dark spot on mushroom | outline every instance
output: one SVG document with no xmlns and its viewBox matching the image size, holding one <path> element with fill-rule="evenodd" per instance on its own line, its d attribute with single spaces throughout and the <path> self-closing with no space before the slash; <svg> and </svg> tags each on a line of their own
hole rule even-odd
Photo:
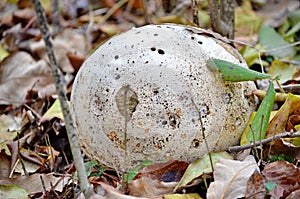
<svg viewBox="0 0 300 199">
<path fill-rule="evenodd" d="M 180 123 L 179 118 L 176 114 L 172 113 L 169 113 L 169 119 L 168 117 L 169 121 L 169 125 L 173 127 L 174 128 L 178 128 Z"/>
<path fill-rule="evenodd" d="M 117 60 L 119 58 L 118 54 L 117 56 L 116 54 L 114 58 Z"/>
<path fill-rule="evenodd" d="M 198 44 L 203 44 L 203 42 L 202 41 L 198 41 Z"/>
<path fill-rule="evenodd" d="M 200 146 L 200 141 L 198 139 L 194 139 L 192 142 L 192 147 L 197 148 Z"/>
<path fill-rule="evenodd" d="M 138 34 L 142 32 L 140 31 L 139 31 L 134 34 Z"/>
<path fill-rule="evenodd" d="M 135 62 L 136 61 L 132 61 L 133 65 Z"/>
<path fill-rule="evenodd" d="M 148 64 L 149 62 L 150 61 L 146 61 L 145 64 Z"/>
<path fill-rule="evenodd" d="M 157 49 L 155 47 L 151 47 L 151 50 L 154 51 Z"/>
<path fill-rule="evenodd" d="M 120 79 L 120 75 L 118 73 L 115 77 L 116 80 Z"/>
<path fill-rule="evenodd" d="M 192 36 L 191 39 L 194 40 L 196 38 Z"/>
<path fill-rule="evenodd" d="M 163 122 L 162 120 L 162 125 L 166 125 L 167 123 L 167 121 L 165 119 Z"/>
<path fill-rule="evenodd" d="M 160 93 L 159 92 L 158 89 L 153 89 L 153 93 L 156 94 Z"/>
<path fill-rule="evenodd" d="M 165 54 L 165 53 L 162 49 L 158 49 L 158 53 L 161 54 Z"/>
<path fill-rule="evenodd" d="M 154 36 L 158 36 L 158 34 L 154 34 Z"/>
</svg>

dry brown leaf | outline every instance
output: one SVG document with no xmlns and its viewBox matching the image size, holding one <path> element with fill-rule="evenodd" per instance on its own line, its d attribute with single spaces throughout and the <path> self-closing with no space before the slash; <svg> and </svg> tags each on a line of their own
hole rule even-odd
<svg viewBox="0 0 300 199">
<path fill-rule="evenodd" d="M 26 190 L 31 193 L 42 192 L 44 191 L 41 179 L 42 178 L 44 182 L 47 191 L 51 190 L 51 184 L 56 187 L 54 187 L 56 191 L 62 192 L 64 185 L 66 185 L 71 178 L 68 176 L 58 177 L 54 177 L 53 174 L 32 174 L 34 175 L 26 176 L 21 176 L 14 178 L 9 178 L 11 179 L 5 178 L 1 178 L 0 180 L 0 184 L 14 184 Z M 58 183 L 57 185 L 55 184 Z"/>
<path fill-rule="evenodd" d="M 140 178 L 144 177 L 164 182 L 177 182 L 180 180 L 188 166 L 188 162 L 171 160 L 170 161 L 163 163 L 155 163 L 150 165 L 146 167 L 140 172 L 136 178 Z"/>
<path fill-rule="evenodd" d="M 12 104 L 17 106 L 25 102 L 25 98 L 28 91 L 33 90 L 39 91 L 51 84 L 53 84 L 53 81 L 50 70 L 47 64 L 43 61 L 36 62 L 28 53 L 20 51 L 6 58 L 1 64 L 1 69 L 2 71 L 0 83 L 0 104 L 6 104 L 4 105 Z M 47 95 L 53 94 L 53 91 L 48 91 Z"/>
<path fill-rule="evenodd" d="M 286 197 L 294 191 L 300 189 L 300 170 L 294 165 L 283 160 L 279 161 L 277 161 L 269 164 L 265 167 L 262 173 L 264 177 L 267 182 L 269 181 L 274 183 L 278 185 L 268 194 L 276 198 Z"/>
<path fill-rule="evenodd" d="M 211 183 L 207 191 L 207 199 L 228 199 L 245 197 L 246 190 L 247 186 L 247 182 L 248 180 L 255 170 L 258 170 L 257 164 L 253 156 L 248 156 L 244 161 L 240 161 L 224 159 L 220 159 L 219 163 L 216 164 L 214 170 L 214 179 L 215 181 Z"/>
<path fill-rule="evenodd" d="M 0 153 L 0 179 L 3 178 L 8 178 L 10 173 L 10 167 L 11 163 L 10 156 L 7 155 L 3 149 Z"/>
<path fill-rule="evenodd" d="M 86 56 L 88 51 L 89 47 L 84 36 L 78 33 L 77 33 L 71 29 L 66 29 L 60 34 L 52 41 L 55 55 L 56 58 L 59 66 L 63 72 L 74 72 L 74 69 L 69 60 L 67 56 L 68 53 L 76 54 L 79 56 Z M 49 63 L 43 39 L 38 42 L 33 43 L 29 46 L 33 54 L 42 59 L 46 59 Z"/>
<path fill-rule="evenodd" d="M 142 197 L 138 197 L 127 195 L 125 195 L 115 188 L 105 183 L 101 182 L 97 182 L 100 186 L 99 185 L 96 189 L 96 193 L 98 194 L 95 194 L 88 199 L 149 199 L 147 198 Z M 81 198 L 84 199 L 84 197 Z"/>
<path fill-rule="evenodd" d="M 68 57 L 69 61 L 74 69 L 74 72 L 77 73 L 79 69 L 85 60 L 86 57 L 81 55 L 81 56 L 74 53 L 69 52 L 65 55 Z"/>
<path fill-rule="evenodd" d="M 295 95 L 291 94 L 289 94 L 289 95 L 285 102 L 281 107 L 274 117 L 273 117 L 268 126 L 266 134 L 266 137 L 269 137 L 274 135 L 280 133 L 284 132 L 285 129 L 290 115 L 297 115 L 299 114 L 300 106 L 300 98 Z"/>
<path fill-rule="evenodd" d="M 164 163 L 158 163 L 152 164 L 144 168 L 129 185 L 128 187 L 130 195 L 148 197 L 152 198 L 155 197 L 162 197 L 163 195 L 172 193 L 174 189 L 183 175 L 188 165 L 188 163 L 181 161 L 177 161 L 171 160 Z"/>
<path fill-rule="evenodd" d="M 33 8 L 26 8 L 24 9 L 18 10 L 14 12 L 13 17 L 13 19 L 14 23 L 18 23 L 22 22 L 24 24 L 28 23 L 31 19 L 35 17 L 35 13 Z"/>
<path fill-rule="evenodd" d="M 289 157 L 294 158 L 300 157 L 300 146 L 296 146 L 289 142 L 288 138 L 286 139 L 277 139 L 272 143 L 271 148 L 268 144 L 264 149 L 264 154 L 265 158 L 269 158 L 270 154 L 274 156 L 283 154 Z"/>
<path fill-rule="evenodd" d="M 124 117 L 126 122 L 130 121 L 132 117 L 133 113 L 136 109 L 137 104 L 138 106 L 139 100 L 138 102 L 138 97 L 135 91 L 130 88 L 129 85 L 123 85 L 116 93 L 115 98 L 118 110 L 119 110 L 120 114 Z"/>
<path fill-rule="evenodd" d="M 130 183 L 128 188 L 129 190 L 129 194 L 134 196 L 152 198 L 160 198 L 166 194 L 168 194 L 172 193 L 178 182 L 169 182 L 167 183 L 162 181 L 156 180 L 151 179 L 146 177 L 143 177 L 136 180 L 134 180 Z"/>
<path fill-rule="evenodd" d="M 266 194 L 266 189 L 264 183 L 264 181 L 259 171 L 255 170 L 254 172 L 249 179 L 247 183 L 247 187 L 246 194 L 245 198 L 250 199 L 264 199 Z"/>
<path fill-rule="evenodd" d="M 294 191 L 285 198 L 287 199 L 291 199 L 300 198 L 300 189 L 299 189 L 295 191 Z"/>
</svg>

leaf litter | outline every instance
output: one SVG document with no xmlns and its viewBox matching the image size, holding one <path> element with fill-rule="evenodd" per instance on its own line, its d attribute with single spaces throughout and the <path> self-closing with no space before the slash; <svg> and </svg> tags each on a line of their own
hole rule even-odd
<svg viewBox="0 0 300 199">
<path fill-rule="evenodd" d="M 56 103 L 53 107 L 53 112 L 46 113 L 55 100 L 55 90 L 43 44 L 40 39 L 40 34 L 34 22 L 34 13 L 29 3 L 19 2 L 1 12 L 0 23 L 6 26 L 1 27 L 6 33 L 1 39 L 0 54 L 1 63 L 0 104 L 1 117 L 0 190 L 1 196 L 24 198 L 28 195 L 33 198 L 40 196 L 45 197 L 47 193 L 54 197 L 58 194 L 74 197 L 65 193 L 75 189 L 71 177 L 75 170 L 72 164 L 63 121 Z M 202 166 L 199 162 L 187 163 L 176 162 L 137 169 L 131 185 L 131 193 L 136 191 L 136 195 L 155 196 L 169 198 L 201 198 L 198 193 L 204 197 L 207 189 L 207 198 L 211 197 L 211 189 L 225 197 L 234 196 L 241 196 L 263 198 L 267 195 L 273 197 L 299 198 L 300 193 L 299 182 L 299 169 L 283 160 L 267 163 L 259 170 L 253 158 L 247 163 L 248 159 L 241 161 L 221 159 L 217 158 L 212 179 L 210 165 Z M 84 29 L 84 35 L 81 28 L 91 22 L 89 17 L 88 8 L 85 4 L 68 4 L 66 8 L 74 10 L 69 12 L 61 11 L 64 18 L 59 20 L 60 24 L 64 31 L 53 34 L 53 42 L 57 57 L 64 76 L 68 78 L 67 86 L 71 86 L 73 78 L 90 51 L 113 35 L 146 23 L 143 14 L 147 13 L 153 24 L 162 21 L 192 24 L 184 15 L 186 7 L 170 3 L 168 12 L 162 8 L 158 9 L 154 3 L 139 5 L 136 1 L 130 0 L 134 6 L 125 10 L 121 8 L 108 19 L 95 11 L 95 22 L 91 29 Z M 237 30 L 239 38 L 253 39 L 258 38 L 261 46 L 259 53 L 252 52 L 250 62 L 251 66 L 259 63 L 258 55 L 264 56 L 262 61 L 269 74 L 258 75 L 264 78 L 282 73 L 281 82 L 298 84 L 298 69 L 288 61 L 300 61 L 298 49 L 288 45 L 297 39 L 297 26 L 291 27 L 299 23 L 299 18 L 296 11 L 285 17 L 291 22 L 283 28 L 284 22 L 279 24 L 278 33 L 268 26 L 260 28 L 261 22 L 248 1 L 237 12 L 239 22 L 238 27 L 248 27 Z M 287 131 L 299 131 L 298 102 L 297 97 L 290 94 L 268 126 L 266 136 L 270 136 Z M 90 176 L 90 180 L 99 194 L 94 198 L 138 198 L 134 196 L 126 196 L 116 188 L 121 183 L 115 172 L 95 163 L 90 168 L 96 176 Z M 285 138 L 276 140 L 271 145 L 270 157 L 266 154 L 266 159 L 284 154 L 292 158 L 293 162 L 299 161 L 299 138 Z M 114 1 L 106 0 L 96 6 L 107 9 L 104 13 L 115 5 Z M 83 12 L 77 22 L 71 20 L 71 15 L 76 16 L 75 10 Z M 262 117 L 259 112 L 260 120 L 251 124 L 257 126 L 257 132 L 261 131 Z M 52 16 L 50 4 L 46 2 L 45 6 L 47 15 Z M 196 186 L 203 186 L 206 176 L 209 180 L 206 188 Z M 223 191 L 216 189 L 214 183 L 220 183 Z M 182 194 L 187 191 L 194 187 L 198 188 L 190 193 Z M 228 173 L 232 174 L 231 178 L 223 179 Z M 226 192 L 236 186 L 236 192 Z M 248 80 L 245 72 L 241 80 Z M 246 172 L 241 180 L 238 174 Z M 207 27 L 208 22 L 204 21 L 200 23 Z M 42 186 L 42 181 L 46 185 L 46 191 Z M 249 28 L 249 18 L 253 25 Z M 237 78 L 229 75 L 229 80 Z M 247 143 L 253 138 L 248 137 Z M 282 51 L 281 46 L 287 46 Z M 221 171 L 219 167 L 227 168 Z M 250 31 L 255 34 L 249 36 Z M 273 100 L 267 97 L 268 102 Z M 286 61 L 283 65 L 282 58 Z M 264 148 L 264 152 L 270 152 Z M 235 185 L 239 181 L 241 185 Z M 175 186 L 178 191 L 174 192 Z M 50 186 L 59 183 L 54 187 Z"/>
</svg>

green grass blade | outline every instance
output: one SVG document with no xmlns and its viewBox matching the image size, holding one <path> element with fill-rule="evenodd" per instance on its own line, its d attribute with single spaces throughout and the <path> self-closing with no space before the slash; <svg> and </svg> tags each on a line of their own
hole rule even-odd
<svg viewBox="0 0 300 199">
<path fill-rule="evenodd" d="M 255 142 L 265 138 L 267 127 L 268 125 L 271 112 L 274 102 L 276 92 L 275 94 L 274 86 L 272 82 L 271 81 L 266 95 L 258 109 L 251 124 L 251 128 L 247 127 L 249 128 L 243 132 L 240 143 L 242 145 L 248 144 L 251 142 Z"/>
<path fill-rule="evenodd" d="M 222 80 L 223 79 L 229 81 L 235 82 L 246 81 L 252 81 L 260 79 L 271 79 L 271 75 L 262 73 L 248 69 L 239 65 L 228 62 L 223 60 L 215 59 L 211 59 L 207 61 L 207 67 L 212 71 L 221 73 Z"/>
</svg>

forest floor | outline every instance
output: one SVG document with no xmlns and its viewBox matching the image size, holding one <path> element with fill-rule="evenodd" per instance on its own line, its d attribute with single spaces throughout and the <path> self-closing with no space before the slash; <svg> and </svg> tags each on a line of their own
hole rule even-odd
<svg viewBox="0 0 300 199">
<path fill-rule="evenodd" d="M 270 121 L 267 126 L 267 136 L 286 134 L 270 143 L 237 152 L 221 152 L 213 155 L 214 170 L 213 172 L 207 155 L 192 163 L 173 160 L 164 163 L 148 165 L 146 160 L 129 173 L 127 183 L 117 172 L 86 156 L 84 158 L 87 174 L 99 198 L 244 198 L 300 198 L 300 186 L 299 153 L 300 139 L 297 135 L 300 125 L 300 52 L 299 44 L 300 32 L 300 3 L 296 0 L 277 1 L 273 0 L 264 1 L 260 4 L 256 1 L 244 0 L 236 7 L 235 34 L 236 46 L 246 61 L 250 69 L 267 73 L 275 77 L 280 75 L 279 83 L 284 91 L 280 92 L 279 88 L 275 88 L 276 94 Z M 0 62 L 0 198 L 84 198 L 80 190 L 64 122 L 57 97 L 55 86 L 49 66 L 49 61 L 38 25 L 32 2 L 24 0 L 14 1 L 0 1 Z M 42 0 L 51 32 L 55 55 L 64 77 L 69 98 L 75 77 L 82 64 L 94 50 L 114 35 L 148 24 L 173 23 L 187 25 L 193 25 L 191 6 L 191 0 L 169 1 L 163 0 L 151 1 L 133 0 L 122 0 L 116 3 L 112 0 L 94 1 L 80 0 L 74 1 L 70 0 L 58 1 Z M 199 26 L 206 29 L 210 28 L 206 1 L 198 1 Z M 255 93 L 261 101 L 268 87 L 268 80 L 255 81 L 258 89 Z M 128 184 L 124 195 L 124 184 Z"/>
</svg>

